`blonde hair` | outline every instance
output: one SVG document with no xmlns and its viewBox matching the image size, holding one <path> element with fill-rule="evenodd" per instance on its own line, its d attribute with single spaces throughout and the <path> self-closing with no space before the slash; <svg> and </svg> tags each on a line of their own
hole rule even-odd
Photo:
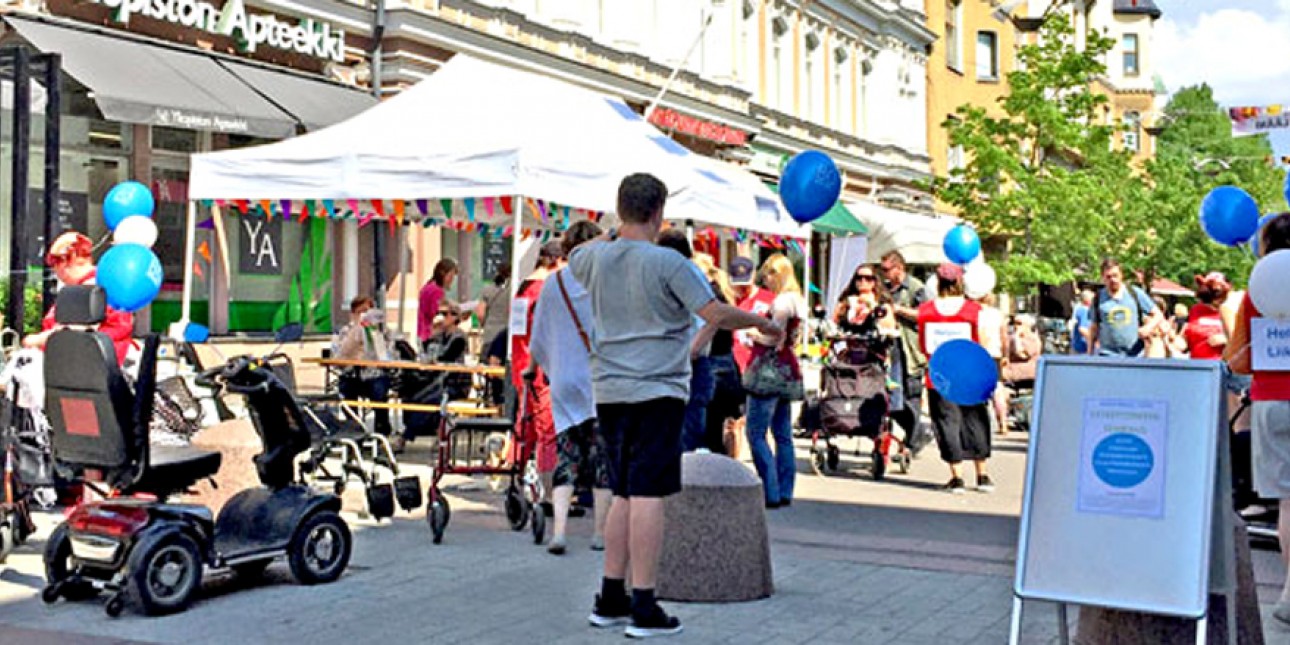
<svg viewBox="0 0 1290 645">
<path fill-rule="evenodd" d="M 692 260 L 712 283 L 716 285 L 720 296 L 729 304 L 734 304 L 737 300 L 729 281 L 728 274 L 716 265 L 714 258 L 708 254 L 700 252 L 695 252 Z"/>
<path fill-rule="evenodd" d="M 796 276 L 793 264 L 787 257 L 779 253 L 775 253 L 764 262 L 760 270 L 763 283 L 768 289 L 777 294 L 794 293 L 801 295 L 802 290 Z"/>
</svg>

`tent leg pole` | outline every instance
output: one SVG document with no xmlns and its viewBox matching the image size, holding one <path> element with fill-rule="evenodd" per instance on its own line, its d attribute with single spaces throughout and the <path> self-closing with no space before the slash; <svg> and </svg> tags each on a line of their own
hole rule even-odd
<svg viewBox="0 0 1290 645">
<path fill-rule="evenodd" d="M 407 274 L 409 269 L 407 260 L 408 254 L 409 231 L 411 227 L 401 226 L 399 230 L 398 248 L 399 258 L 399 283 L 398 324 L 397 329 L 400 336 L 404 334 L 405 323 Z"/>
<path fill-rule="evenodd" d="M 512 275 L 510 282 L 511 296 L 510 301 L 513 301 L 517 293 L 521 278 L 520 270 L 523 215 L 524 207 L 524 199 L 522 195 L 515 195 L 514 200 L 515 207 L 514 220 L 514 228 L 512 238 L 512 257 L 511 261 Z M 511 349 L 513 337 L 510 330 L 512 324 L 508 323 L 507 335 L 508 341 L 506 349 L 507 362 L 509 366 L 511 359 Z"/>
<path fill-rule="evenodd" d="M 191 309 L 193 274 L 196 218 L 196 201 L 189 199 L 187 206 L 185 229 L 185 256 L 183 289 L 182 294 L 180 322 L 186 324 L 191 321 Z"/>
</svg>

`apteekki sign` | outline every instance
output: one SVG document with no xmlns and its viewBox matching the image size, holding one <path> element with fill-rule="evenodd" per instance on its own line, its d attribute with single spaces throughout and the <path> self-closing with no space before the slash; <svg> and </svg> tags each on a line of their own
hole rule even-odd
<svg viewBox="0 0 1290 645">
<path fill-rule="evenodd" d="M 203 30 L 212 34 L 234 39 L 245 52 L 255 52 L 260 45 L 343 63 L 345 50 L 345 33 L 329 24 L 310 19 L 300 19 L 294 23 L 285 21 L 271 14 L 249 14 L 242 0 L 226 0 L 221 8 L 201 0 L 93 0 L 114 10 L 114 20 L 127 25 L 132 14 Z"/>
</svg>

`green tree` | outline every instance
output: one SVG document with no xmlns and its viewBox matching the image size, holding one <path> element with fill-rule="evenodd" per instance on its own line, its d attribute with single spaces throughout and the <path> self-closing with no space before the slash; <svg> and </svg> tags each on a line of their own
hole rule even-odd
<svg viewBox="0 0 1290 645">
<path fill-rule="evenodd" d="M 1272 163 L 1272 147 L 1265 136 L 1233 137 L 1228 117 L 1214 100 L 1212 90 L 1206 85 L 1183 88 L 1172 96 L 1160 121 L 1165 128 L 1158 138 L 1156 157 L 1147 167 L 1152 186 L 1150 219 L 1146 223 L 1153 236 L 1153 243 L 1139 250 L 1142 266 L 1155 273 L 1187 285 L 1194 275 L 1216 270 L 1225 272 L 1232 279 L 1243 281 L 1253 263 L 1253 256 L 1245 249 L 1234 249 L 1217 244 L 1205 236 L 1198 222 L 1199 205 L 1209 191 L 1220 185 L 1238 186 L 1250 193 L 1265 212 L 1282 211 L 1286 205 L 1281 193 L 1283 174 Z"/>
<path fill-rule="evenodd" d="M 1057 283 L 1068 281 L 1095 264 L 1110 249 L 1133 244 L 1133 235 L 1125 236 L 1122 221 L 1127 212 L 1143 209 L 1144 180 L 1134 171 L 1128 153 L 1111 149 L 1117 125 L 1104 120 L 1106 96 L 1092 89 L 1105 70 L 1102 60 L 1115 41 L 1090 32 L 1082 49 L 1075 46 L 1075 34 L 1066 16 L 1051 12 L 1042 25 L 1038 43 L 1020 47 L 1017 70 L 1008 74 L 1009 93 L 999 101 L 1002 114 L 992 115 L 982 106 L 964 105 L 945 124 L 952 144 L 963 147 L 968 163 L 933 183 L 937 197 L 954 206 L 985 235 L 1009 239 L 1000 257 L 992 258 L 1004 288 L 1016 292 L 1038 282 Z"/>
</svg>

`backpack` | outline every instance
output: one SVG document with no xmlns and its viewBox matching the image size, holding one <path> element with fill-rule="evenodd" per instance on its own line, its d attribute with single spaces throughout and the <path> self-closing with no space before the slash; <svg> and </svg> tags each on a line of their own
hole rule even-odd
<svg viewBox="0 0 1290 645">
<path fill-rule="evenodd" d="M 1134 296 L 1131 298 L 1132 306 L 1137 311 L 1138 326 L 1141 327 L 1146 321 L 1148 313 L 1143 311 L 1140 305 L 1141 299 L 1149 299 L 1146 293 L 1139 287 L 1135 285 L 1129 285 L 1130 293 Z M 1091 313 L 1093 320 L 1101 324 L 1100 318 L 1100 304 L 1102 300 L 1102 294 L 1108 291 L 1105 286 L 1099 288 L 1091 305 Z"/>
</svg>

